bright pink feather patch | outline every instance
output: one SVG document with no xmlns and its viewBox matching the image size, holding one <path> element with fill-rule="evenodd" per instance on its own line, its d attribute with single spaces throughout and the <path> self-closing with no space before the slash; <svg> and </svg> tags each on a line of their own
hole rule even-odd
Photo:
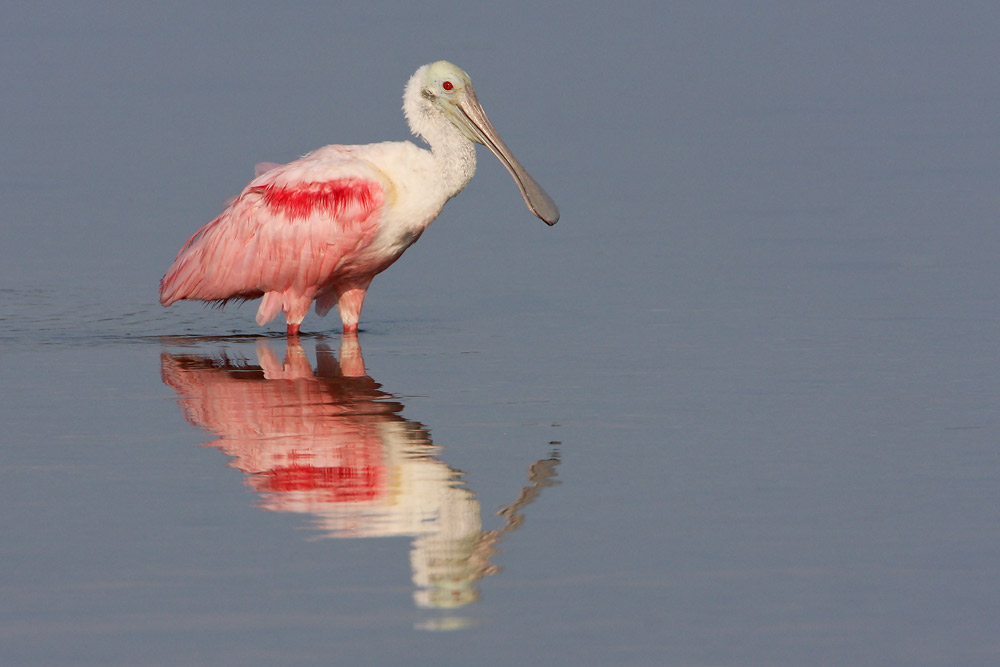
<svg viewBox="0 0 1000 667">
<path fill-rule="evenodd" d="M 254 486 L 258 491 L 269 492 L 292 492 L 296 491 L 317 492 L 328 502 L 355 502 L 376 500 L 381 494 L 385 485 L 384 466 L 359 466 L 314 467 L 305 465 L 292 465 L 268 470 L 254 480 Z"/>
<path fill-rule="evenodd" d="M 291 187 L 285 186 L 270 185 L 253 188 L 251 192 L 262 194 L 265 203 L 271 208 L 291 219 L 305 218 L 315 213 L 320 213 L 333 216 L 339 215 L 352 208 L 370 212 L 376 205 L 381 193 L 379 187 L 367 181 L 351 179 L 322 182 L 301 183 Z"/>
</svg>

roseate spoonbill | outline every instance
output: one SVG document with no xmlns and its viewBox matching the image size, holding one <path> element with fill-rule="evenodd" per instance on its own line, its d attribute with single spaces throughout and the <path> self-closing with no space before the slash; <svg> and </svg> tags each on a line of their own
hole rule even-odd
<svg viewBox="0 0 1000 667">
<path fill-rule="evenodd" d="M 255 319 L 261 326 L 283 311 L 289 336 L 296 336 L 312 301 L 320 317 L 337 305 L 345 333 L 356 332 L 365 294 L 374 276 L 389 267 L 421 235 L 447 201 L 459 193 L 473 176 L 476 164 L 475 142 L 486 145 L 511 173 L 530 211 L 551 226 L 559 220 L 557 205 L 518 162 L 500 138 L 477 99 L 471 80 L 465 72 L 449 62 L 441 61 L 420 67 L 405 86 L 403 110 L 412 132 L 427 142 L 429 151 L 410 142 L 388 142 L 363 145 L 329 145 L 287 164 L 260 163 L 257 175 L 217 218 L 203 227 L 186 242 L 160 283 L 160 300 L 164 307 L 185 298 L 219 303 L 263 297 Z"/>
</svg>

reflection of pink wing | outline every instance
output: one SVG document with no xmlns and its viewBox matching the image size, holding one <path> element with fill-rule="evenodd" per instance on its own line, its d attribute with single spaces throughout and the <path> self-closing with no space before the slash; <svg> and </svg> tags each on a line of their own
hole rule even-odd
<svg viewBox="0 0 1000 667">
<path fill-rule="evenodd" d="M 295 492 L 308 494 L 313 504 L 328 503 L 373 501 L 385 493 L 385 468 L 380 461 L 336 461 L 341 465 L 319 466 L 314 464 L 304 465 L 289 465 L 273 469 L 250 480 L 250 485 L 258 492 L 283 494 Z M 359 448 L 363 451 L 371 451 L 367 448 Z"/>
<path fill-rule="evenodd" d="M 205 359 L 163 354 L 161 360 L 162 379 L 181 396 L 180 403 L 189 422 L 221 436 L 214 444 L 234 459 L 231 464 L 249 475 L 248 483 L 258 491 L 276 494 L 298 507 L 289 509 L 304 511 L 329 503 L 375 501 L 388 493 L 388 478 L 383 439 L 387 424 L 410 424 L 396 413 L 403 407 L 385 399 L 387 395 L 368 376 L 321 378 L 305 372 L 309 363 L 300 349 L 290 349 L 289 359 L 282 368 L 265 345 L 261 355 L 265 375 L 289 378 L 268 380 L 246 367 L 234 374 Z"/>
</svg>

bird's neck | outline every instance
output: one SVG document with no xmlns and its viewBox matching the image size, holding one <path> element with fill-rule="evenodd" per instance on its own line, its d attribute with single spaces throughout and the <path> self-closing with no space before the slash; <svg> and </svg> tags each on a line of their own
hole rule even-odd
<svg viewBox="0 0 1000 667">
<path fill-rule="evenodd" d="M 432 134 L 437 136 L 425 136 L 433 156 L 443 176 L 444 186 L 449 199 L 461 192 L 471 179 L 475 172 L 476 166 L 476 156 L 475 145 L 455 128 L 449 127 L 440 132 Z"/>
</svg>

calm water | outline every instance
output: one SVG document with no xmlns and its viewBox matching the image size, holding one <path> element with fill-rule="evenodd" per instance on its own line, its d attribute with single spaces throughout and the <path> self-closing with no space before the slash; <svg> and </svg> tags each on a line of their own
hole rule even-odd
<svg viewBox="0 0 1000 667">
<path fill-rule="evenodd" d="M 982 665 L 1000 663 L 1000 189 L 1000 10 L 985 4 L 836 5 L 823 10 L 784 3 L 600 6 L 385 5 L 376 11 L 327 5 L 163 6 L 56 3 L 9 9 L 0 28 L 3 69 L 0 255 L 0 662 L 13 665 L 540 664 L 802 665 L 813 664 Z M 483 150 L 477 177 L 401 261 L 373 283 L 358 339 L 340 337 L 336 317 L 306 319 L 300 345 L 253 323 L 254 308 L 158 307 L 156 283 L 182 242 L 246 182 L 259 160 L 287 160 L 325 143 L 402 139 L 401 87 L 416 66 L 445 56 L 465 68 L 504 139 L 560 205 L 564 219 L 551 230 L 530 216 L 504 170 Z"/>
</svg>

